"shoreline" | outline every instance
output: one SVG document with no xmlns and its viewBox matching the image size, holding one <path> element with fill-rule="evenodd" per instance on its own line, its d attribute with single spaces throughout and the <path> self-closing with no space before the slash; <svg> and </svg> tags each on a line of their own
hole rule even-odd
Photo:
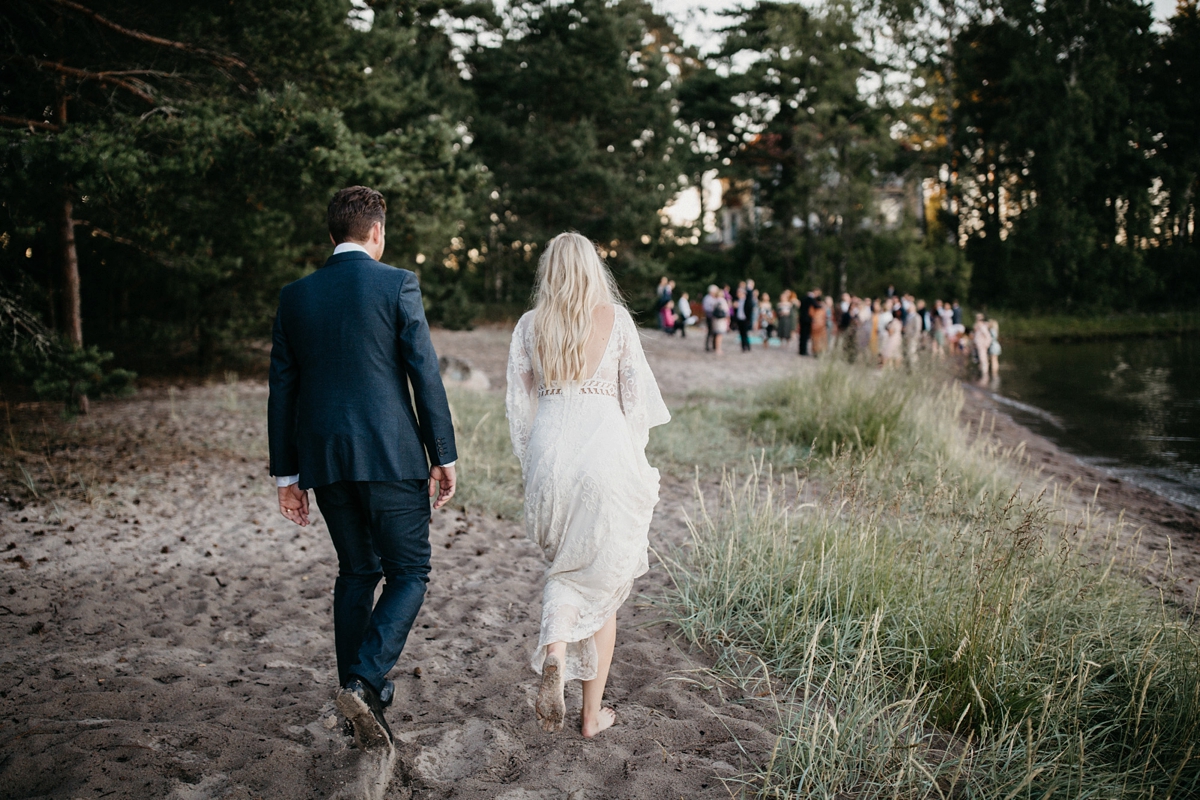
<svg viewBox="0 0 1200 800">
<path fill-rule="evenodd" d="M 986 314 L 999 322 L 1002 339 L 1010 341 L 1064 343 L 1146 338 L 1169 338 L 1200 331 L 1200 314 L 1189 312 L 1165 312 L 1157 314 L 1128 313 L 1124 314 L 1115 313 L 1101 316 L 1037 315 L 1028 316 L 1010 315 L 1002 310 Z"/>
<path fill-rule="evenodd" d="M 1185 613 L 1193 612 L 1200 597 L 1200 511 L 1181 504 L 1161 494 L 1089 463 L 1015 420 L 986 390 L 960 379 L 964 400 L 961 423 L 969 426 L 968 435 L 978 436 L 981 430 L 1019 459 L 1014 468 L 1024 466 L 1046 491 L 1064 493 L 1070 513 L 1076 517 L 1105 515 L 1114 526 L 1114 531 L 1137 559 L 1128 565 L 1140 573 L 1142 579 Z"/>
<path fill-rule="evenodd" d="M 1118 479 L 1155 495 L 1170 504 L 1200 514 L 1200 502 L 1190 502 L 1156 486 L 1153 480 L 1154 472 L 1134 464 L 1128 464 L 1113 456 L 1089 455 L 1075 451 L 1068 445 L 1060 443 L 1050 436 L 1040 432 L 1012 414 L 1013 410 L 1025 415 L 1037 418 L 1055 428 L 1063 431 L 1064 427 L 1061 417 L 1040 407 L 1022 402 L 993 389 L 983 389 L 972 381 L 960 378 L 965 388 L 981 393 L 994 405 L 1009 409 L 1006 413 L 1013 423 L 1025 429 L 1032 435 L 1041 437 L 1086 468 L 1111 479 Z M 1113 462 L 1110 466 L 1102 462 L 1107 457 Z M 1180 483 L 1187 488 L 1194 488 Z M 1195 500 L 1200 501 L 1199 495 Z"/>
<path fill-rule="evenodd" d="M 1017 421 L 1003 407 L 989 392 L 967 381 L 959 380 L 964 390 L 964 421 L 973 421 L 982 410 L 995 417 L 997 422 L 993 435 L 1007 448 L 1024 443 L 1031 466 L 1042 468 L 1042 474 L 1077 484 L 1097 487 L 1096 497 L 1104 506 L 1123 509 L 1143 521 L 1193 535 L 1200 534 L 1200 511 L 1178 502 L 1152 489 L 1115 474 L 1101 466 L 1090 464 L 1082 458 Z"/>
</svg>

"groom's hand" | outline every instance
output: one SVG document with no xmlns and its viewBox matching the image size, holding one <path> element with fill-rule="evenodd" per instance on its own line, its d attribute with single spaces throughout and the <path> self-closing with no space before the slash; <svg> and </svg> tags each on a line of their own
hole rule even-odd
<svg viewBox="0 0 1200 800">
<path fill-rule="evenodd" d="M 454 466 L 432 466 L 430 470 L 429 493 L 430 497 L 438 496 L 433 506 L 434 510 L 440 509 L 454 496 L 456 485 L 456 472 Z"/>
<path fill-rule="evenodd" d="M 280 510 L 283 516 L 292 522 L 302 527 L 309 525 L 309 504 L 307 491 L 299 489 L 297 483 L 290 486 L 278 488 L 278 497 Z"/>
</svg>

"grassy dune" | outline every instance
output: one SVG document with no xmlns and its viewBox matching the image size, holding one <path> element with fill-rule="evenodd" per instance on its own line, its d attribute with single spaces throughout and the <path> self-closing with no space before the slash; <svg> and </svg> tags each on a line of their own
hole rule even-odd
<svg viewBox="0 0 1200 800">
<path fill-rule="evenodd" d="M 1117 545 L 1116 527 L 1019 484 L 1020 458 L 968 436 L 957 421 L 961 397 L 956 387 L 929 376 L 881 374 L 829 360 L 815 375 L 765 388 L 752 396 L 709 394 L 676 408 L 674 423 L 653 432 L 651 461 L 680 476 L 738 466 L 742 473 L 726 472 L 720 497 L 696 514 L 692 545 L 664 557 L 676 589 L 661 601 L 684 635 L 717 655 L 719 678 L 753 685 L 778 701 L 780 737 L 775 755 L 745 782 L 751 794 L 768 797 L 1164 798 L 1197 796 L 1200 785 L 1200 648 L 1179 611 L 1156 600 L 1136 578 L 1137 567 Z M 499 398 L 453 397 L 461 428 L 465 501 L 513 514 L 520 473 L 508 452 Z M 490 486 L 470 488 L 472 471 L 495 477 Z"/>
<path fill-rule="evenodd" d="M 728 476 L 719 505 L 696 519 L 693 544 L 669 563 L 677 589 L 668 601 L 687 637 L 720 653 L 731 674 L 747 679 L 771 678 L 779 699 L 781 736 L 775 757 L 751 783 L 763 796 L 1059 798 L 1188 797 L 1200 790 L 1200 763 L 1193 758 L 1200 716 L 1200 651 L 1189 627 L 1134 579 L 1111 534 L 1086 518 L 1068 523 L 1065 507 L 1017 486 L 1015 456 L 969 440 L 957 423 L 958 392 L 929 378 L 883 375 L 829 361 L 815 377 L 769 388 L 758 395 L 747 420 L 768 444 L 763 464 L 741 478 Z M 793 476 L 779 477 L 770 463 L 798 450 L 807 456 Z"/>
</svg>

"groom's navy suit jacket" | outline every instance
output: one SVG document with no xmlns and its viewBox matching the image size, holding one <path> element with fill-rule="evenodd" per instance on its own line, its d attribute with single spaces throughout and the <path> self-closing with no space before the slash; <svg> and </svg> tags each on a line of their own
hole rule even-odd
<svg viewBox="0 0 1200 800">
<path fill-rule="evenodd" d="M 321 269 L 283 288 L 273 333 L 268 414 L 271 475 L 298 475 L 302 490 L 342 481 L 391 481 L 429 478 L 429 464 L 441 465 L 457 459 L 451 416 L 425 316 L 417 278 L 412 272 L 379 263 L 360 250 L 332 255 Z"/>
</svg>

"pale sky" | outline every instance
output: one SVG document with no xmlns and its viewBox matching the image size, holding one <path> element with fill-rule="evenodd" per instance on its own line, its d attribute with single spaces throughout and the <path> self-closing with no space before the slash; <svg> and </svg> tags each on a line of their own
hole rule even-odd
<svg viewBox="0 0 1200 800">
<path fill-rule="evenodd" d="M 685 42 L 703 47 L 713 41 L 712 31 L 726 23 L 717 15 L 720 11 L 750 4 L 750 0 L 650 0 L 656 10 L 674 18 L 677 22 Z M 1152 0 L 1155 18 L 1160 22 L 1172 16 L 1176 7 L 1176 0 Z"/>
</svg>

